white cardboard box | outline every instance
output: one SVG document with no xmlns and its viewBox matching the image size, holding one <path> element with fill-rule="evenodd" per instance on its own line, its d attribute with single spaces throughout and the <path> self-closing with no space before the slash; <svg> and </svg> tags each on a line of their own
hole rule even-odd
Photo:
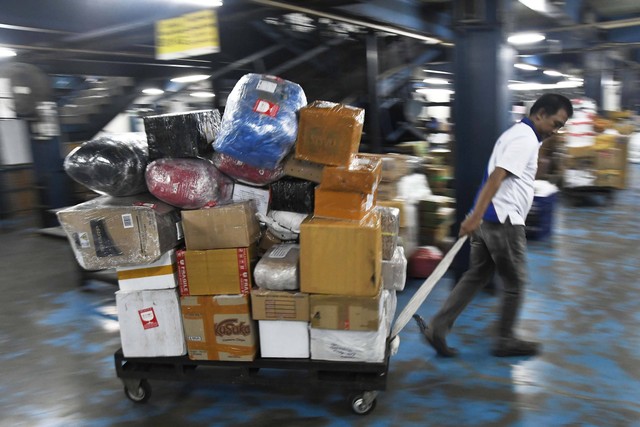
<svg viewBox="0 0 640 427">
<path fill-rule="evenodd" d="M 115 293 L 123 355 L 127 357 L 148 357 L 181 356 L 187 352 L 177 289 L 163 289 L 126 292 L 121 290 Z"/>
<path fill-rule="evenodd" d="M 302 321 L 270 320 L 258 320 L 259 329 L 261 358 L 309 358 L 310 354 L 310 343 L 309 326 L 308 322 Z"/>
<path fill-rule="evenodd" d="M 177 273 L 176 254 L 174 248 L 161 256 L 158 260 L 153 263 L 130 267 L 117 267 L 116 270 L 118 279 L 119 289 L 125 291 L 137 291 L 159 289 L 169 289 L 178 287 Z"/>
</svg>

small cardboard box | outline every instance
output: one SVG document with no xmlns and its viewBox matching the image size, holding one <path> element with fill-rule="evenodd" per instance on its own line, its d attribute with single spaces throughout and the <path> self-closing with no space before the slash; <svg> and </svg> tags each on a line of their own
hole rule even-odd
<svg viewBox="0 0 640 427">
<path fill-rule="evenodd" d="M 256 252 L 255 246 L 241 248 L 209 250 L 205 251 L 180 250 L 177 253 L 178 261 L 180 294 L 184 296 L 195 295 L 212 295 L 249 294 L 252 285 L 251 270 L 250 266 Z"/>
<path fill-rule="evenodd" d="M 297 159 L 292 155 L 286 158 L 284 162 L 284 171 L 286 175 L 311 181 L 317 183 L 321 182 L 323 173 L 324 165 L 320 164 Z"/>
<path fill-rule="evenodd" d="M 290 321 L 268 320 L 259 320 L 260 352 L 262 358 L 309 358 L 310 354 L 310 340 L 309 325 L 307 321 Z"/>
<path fill-rule="evenodd" d="M 380 214 L 374 210 L 361 221 L 351 221 L 320 218 L 307 219 L 301 224 L 300 243 L 300 291 L 308 293 L 373 296 L 378 294 L 381 284 L 382 239 Z"/>
<path fill-rule="evenodd" d="M 160 289 L 165 289 L 176 288 L 178 284 L 176 257 L 175 250 L 172 249 L 164 254 L 154 263 L 131 267 L 120 267 L 116 268 L 116 272 L 118 280 L 119 289 L 125 291 Z"/>
<path fill-rule="evenodd" d="M 260 235 L 260 227 L 256 215 L 256 204 L 251 200 L 204 209 L 182 211 L 182 218 L 187 250 L 202 250 L 247 247 L 257 241 Z"/>
<path fill-rule="evenodd" d="M 256 320 L 275 320 L 298 321 L 309 322 L 309 295 L 305 293 L 294 291 L 278 291 L 259 289 L 251 289 L 251 296 L 252 318 Z"/>
<path fill-rule="evenodd" d="M 320 295 L 316 294 L 310 295 L 309 302 L 311 321 L 311 327 L 321 329 L 371 331 L 378 330 L 382 318 L 384 313 L 383 299 L 381 298 L 382 292 L 375 296 Z"/>
<path fill-rule="evenodd" d="M 322 176 L 321 188 L 327 190 L 346 192 L 366 193 L 370 194 L 375 192 L 381 179 L 382 165 L 381 159 L 370 157 L 361 156 L 357 155 L 348 166 L 325 166 Z"/>
<path fill-rule="evenodd" d="M 363 193 L 339 191 L 328 190 L 324 189 L 323 184 L 315 188 L 315 197 L 314 216 L 319 217 L 353 220 L 362 220 L 374 208 L 376 200 L 376 193 L 367 194 Z"/>
<path fill-rule="evenodd" d="M 217 296 L 184 296 L 180 298 L 185 335 L 189 358 L 195 360 L 251 361 L 255 359 L 257 351 L 257 334 L 256 323 L 250 318 L 249 301 L 249 295 L 221 295 Z"/>
<path fill-rule="evenodd" d="M 623 170 L 626 166 L 626 149 L 624 150 L 620 148 L 614 147 L 596 151 L 596 170 Z"/>
<path fill-rule="evenodd" d="M 595 172 L 596 176 L 595 185 L 599 187 L 609 187 L 617 189 L 625 189 L 625 175 L 623 171 L 617 170 L 599 170 Z"/>
</svg>

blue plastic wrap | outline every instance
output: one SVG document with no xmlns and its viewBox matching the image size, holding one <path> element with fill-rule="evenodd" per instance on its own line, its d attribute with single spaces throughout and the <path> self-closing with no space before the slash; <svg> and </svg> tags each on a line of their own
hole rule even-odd
<svg viewBox="0 0 640 427">
<path fill-rule="evenodd" d="M 268 169 L 275 169 L 289 152 L 295 143 L 297 137 L 298 125 L 297 111 L 308 103 L 302 88 L 297 84 L 278 77 L 251 73 L 244 76 L 238 81 L 228 97 L 219 133 L 214 143 L 215 151 L 231 156 L 251 166 Z"/>
</svg>

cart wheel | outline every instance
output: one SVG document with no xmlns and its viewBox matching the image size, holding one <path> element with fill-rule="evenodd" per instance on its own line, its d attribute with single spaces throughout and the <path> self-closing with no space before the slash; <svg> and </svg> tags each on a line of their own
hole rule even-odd
<svg viewBox="0 0 640 427">
<path fill-rule="evenodd" d="M 124 390 L 126 396 L 132 401 L 136 403 L 143 403 L 147 401 L 151 396 L 151 387 L 148 381 L 143 379 L 140 382 L 137 388 L 133 391 L 125 385 Z"/>
<path fill-rule="evenodd" d="M 363 393 L 353 393 L 349 398 L 349 403 L 352 410 L 355 414 L 360 415 L 366 415 L 373 411 L 376 407 L 377 401 L 375 397 L 368 402 Z"/>
</svg>

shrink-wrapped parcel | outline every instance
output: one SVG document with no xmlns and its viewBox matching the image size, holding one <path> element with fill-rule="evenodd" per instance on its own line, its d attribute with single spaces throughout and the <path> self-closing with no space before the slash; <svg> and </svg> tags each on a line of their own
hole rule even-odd
<svg viewBox="0 0 640 427">
<path fill-rule="evenodd" d="M 256 266 L 254 272 L 254 279 L 257 286 L 264 289 L 273 290 L 295 290 L 299 289 L 299 245 L 288 243 L 273 246 L 261 257 Z"/>
</svg>

